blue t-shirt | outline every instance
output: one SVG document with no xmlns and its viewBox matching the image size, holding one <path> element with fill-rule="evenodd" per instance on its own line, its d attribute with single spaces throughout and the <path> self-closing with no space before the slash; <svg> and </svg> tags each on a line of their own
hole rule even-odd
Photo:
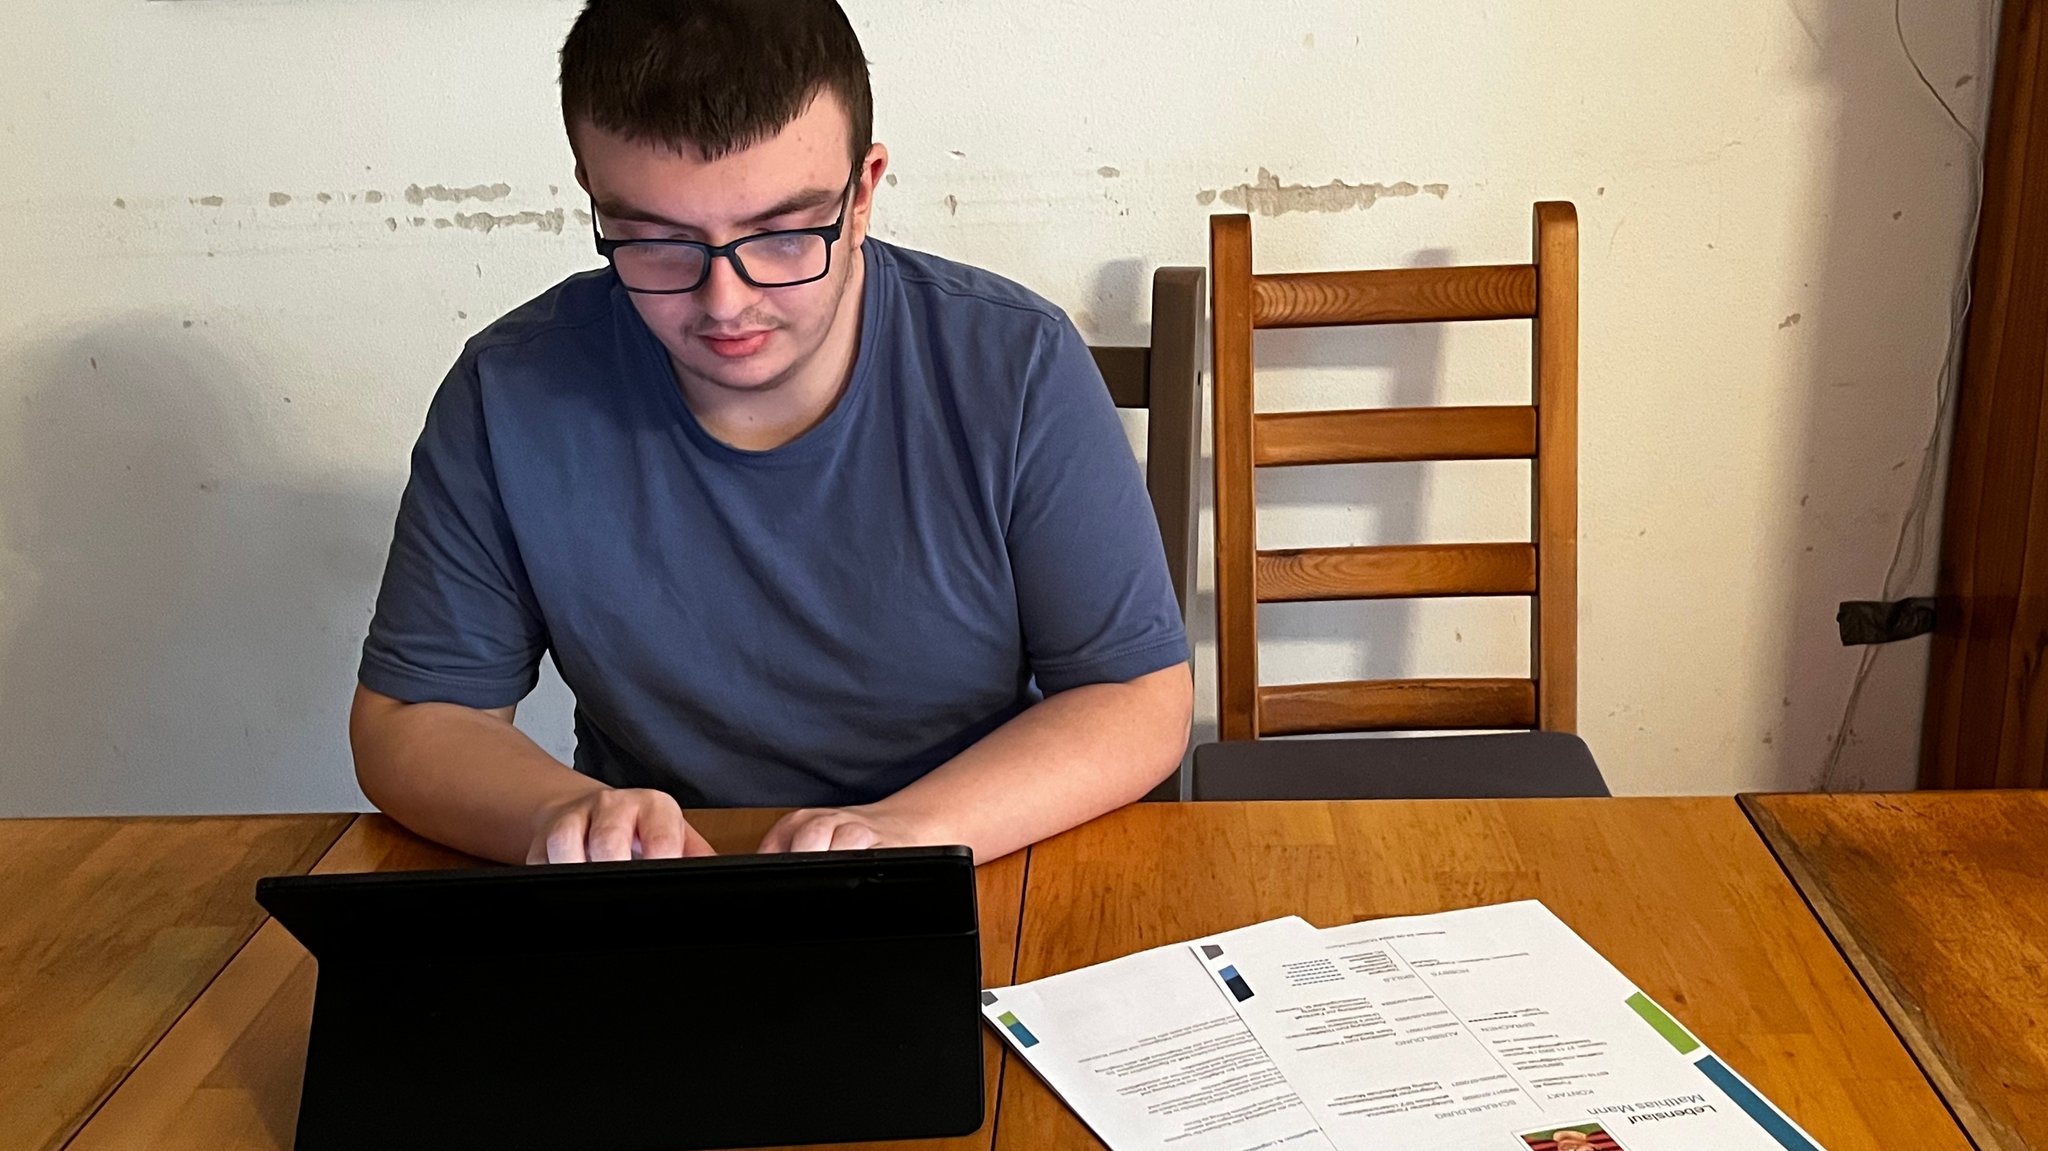
<svg viewBox="0 0 2048 1151">
<path fill-rule="evenodd" d="M 771 451 L 740 451 L 711 437 L 686 407 L 666 354 L 609 270 L 573 276 L 473 337 L 433 400 L 417 447 L 358 675 L 367 688 L 409 702 L 444 701 L 483 709 L 511 705 L 531 691 L 545 650 L 577 697 L 575 768 L 613 786 L 662 788 L 696 805 L 841 805 L 882 799 L 948 760 L 1050 692 L 1133 678 L 1187 660 L 1188 647 L 1143 481 L 1089 351 L 1061 311 L 1007 279 L 868 238 L 860 349 L 838 406 L 798 439 Z"/>
</svg>

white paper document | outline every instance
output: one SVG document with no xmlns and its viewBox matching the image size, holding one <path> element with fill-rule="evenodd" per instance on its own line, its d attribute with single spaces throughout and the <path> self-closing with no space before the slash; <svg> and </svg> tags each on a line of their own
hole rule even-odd
<svg viewBox="0 0 2048 1151">
<path fill-rule="evenodd" d="M 1112 1148 L 1169 1148 L 1179 1151 L 1262 1151 L 1270 1148 L 1331 1151 L 1314 1121 L 1248 1031 L 1236 1011 L 1185 945 L 1175 944 L 1030 983 L 983 993 L 983 1012 L 993 1026 L 1067 1104 Z M 1296 946 L 1310 946 L 1317 929 L 1297 917 L 1257 924 L 1216 938 L 1230 942 L 1292 939 Z"/>
<path fill-rule="evenodd" d="M 1396 1147 L 1447 1147 L 1483 1151 L 1820 1151 L 1817 1144 L 1538 902 L 1523 902 L 1432 915 L 1365 922 L 1319 931 L 1297 919 L 1273 921 L 1184 945 L 1177 965 L 1166 948 L 993 993 L 987 1016 L 1023 1057 L 1115 1151 L 1161 1148 L 1237 1149 L 1271 1146 L 1359 1151 Z M 1215 1041 L 1232 1062 L 1210 1077 L 1202 1039 Z M 1186 983 L 1189 970 L 1208 980 L 1199 990 Z M 1233 1113 L 1247 1117 L 1241 1128 L 1220 1121 Z"/>
</svg>

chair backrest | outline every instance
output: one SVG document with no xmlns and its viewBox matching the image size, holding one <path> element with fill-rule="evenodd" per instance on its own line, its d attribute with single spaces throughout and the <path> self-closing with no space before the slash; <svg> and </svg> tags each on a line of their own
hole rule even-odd
<svg viewBox="0 0 2048 1151">
<path fill-rule="evenodd" d="M 1095 346 L 1090 349 L 1118 408 L 1147 409 L 1146 483 L 1166 552 L 1167 564 L 1184 623 L 1191 617 L 1198 558 L 1197 480 L 1195 468 L 1201 449 L 1200 405 L 1206 272 L 1199 267 L 1161 267 L 1154 272 L 1149 346 Z M 1174 801 L 1180 797 L 1182 782 L 1179 773 L 1165 779 L 1144 798 L 1149 801 Z"/>
<path fill-rule="evenodd" d="M 1536 728 L 1567 732 L 1575 728 L 1576 640 L 1578 245 L 1575 207 L 1566 201 L 1536 204 L 1534 256 L 1531 264 L 1254 275 L 1249 216 L 1223 214 L 1211 218 L 1219 718 L 1222 739 L 1354 731 Z M 1252 337 L 1256 329 L 1512 319 L 1533 319 L 1534 387 L 1530 406 L 1443 407 L 1256 414 L 1254 408 Z M 1299 465 L 1477 459 L 1533 459 L 1534 522 L 1529 543 L 1479 543 L 1257 550 L 1254 490 L 1255 468 Z M 1258 686 L 1257 604 L 1286 601 L 1533 595 L 1530 679 L 1454 678 Z"/>
<path fill-rule="evenodd" d="M 1150 346 L 1095 346 L 1090 348 L 1117 407 L 1148 410 L 1146 481 L 1184 623 L 1191 614 L 1198 552 L 1197 485 L 1196 466 L 1201 448 L 1200 376 L 1202 365 L 1206 273 L 1199 267 L 1160 267 L 1153 275 Z"/>
</svg>

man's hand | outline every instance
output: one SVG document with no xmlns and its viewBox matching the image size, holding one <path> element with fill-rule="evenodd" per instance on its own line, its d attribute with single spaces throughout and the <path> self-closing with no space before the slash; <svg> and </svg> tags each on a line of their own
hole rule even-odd
<svg viewBox="0 0 2048 1151">
<path fill-rule="evenodd" d="M 532 837 L 526 856 L 527 864 L 595 862 L 704 856 L 717 854 L 685 820 L 673 796 L 655 789 L 605 789 L 539 809 L 533 820 Z"/>
<path fill-rule="evenodd" d="M 801 852 L 915 846 L 940 842 L 913 820 L 890 812 L 877 804 L 856 807 L 800 809 L 781 818 L 765 835 L 757 850 L 761 853 Z"/>
</svg>

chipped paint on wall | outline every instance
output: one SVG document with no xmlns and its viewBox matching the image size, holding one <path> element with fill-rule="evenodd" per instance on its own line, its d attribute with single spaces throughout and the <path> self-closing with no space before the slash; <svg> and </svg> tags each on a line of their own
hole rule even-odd
<svg viewBox="0 0 2048 1151">
<path fill-rule="evenodd" d="M 561 208 L 544 211 L 524 211 L 506 214 L 495 214 L 487 212 L 456 213 L 450 222 L 436 221 L 436 227 L 447 226 L 451 221 L 453 226 L 486 234 L 500 227 L 533 226 L 544 232 L 560 234 L 564 229 L 565 213 Z"/>
<path fill-rule="evenodd" d="M 491 201 L 502 199 L 510 194 L 512 190 L 509 184 L 501 182 L 487 185 L 480 184 L 462 188 L 452 188 L 439 184 L 423 187 L 417 184 L 409 185 L 403 196 L 409 204 L 420 206 L 430 201 L 453 203 L 458 203 L 468 200 Z"/>
<path fill-rule="evenodd" d="M 1223 189 L 1203 189 L 1196 194 L 1197 202 L 1206 206 L 1219 198 L 1226 204 L 1264 216 L 1277 216 L 1292 212 L 1337 212 L 1369 208 L 1380 199 L 1410 197 L 1425 191 L 1441 199 L 1448 195 L 1449 185 L 1441 183 L 1421 185 L 1410 182 L 1353 184 L 1337 179 L 1321 185 L 1283 184 L 1275 174 L 1261 166 L 1254 181 Z"/>
<path fill-rule="evenodd" d="M 502 212 L 456 212 L 449 216 L 409 215 L 370 215 L 346 226 L 381 226 L 388 232 L 397 233 L 405 223 L 418 229 L 450 230 L 459 229 L 487 234 L 502 228 L 531 228 L 544 234 L 561 235 L 570 220 L 587 228 L 593 219 L 585 209 L 555 209 Z M 401 194 L 372 190 L 345 193 L 347 203 L 376 205 L 400 198 L 414 205 L 501 200 L 513 194 L 512 185 L 503 182 L 460 187 L 411 184 Z M 283 191 L 271 191 L 264 196 L 271 208 L 284 208 L 299 202 L 317 201 L 324 205 L 342 202 L 342 194 L 319 192 L 299 196 Z M 220 209 L 229 203 L 229 198 L 219 194 L 186 197 L 191 206 Z M 127 208 L 126 199 L 116 199 L 116 207 Z M 549 185 L 551 193 L 559 193 L 559 185 Z"/>
</svg>

